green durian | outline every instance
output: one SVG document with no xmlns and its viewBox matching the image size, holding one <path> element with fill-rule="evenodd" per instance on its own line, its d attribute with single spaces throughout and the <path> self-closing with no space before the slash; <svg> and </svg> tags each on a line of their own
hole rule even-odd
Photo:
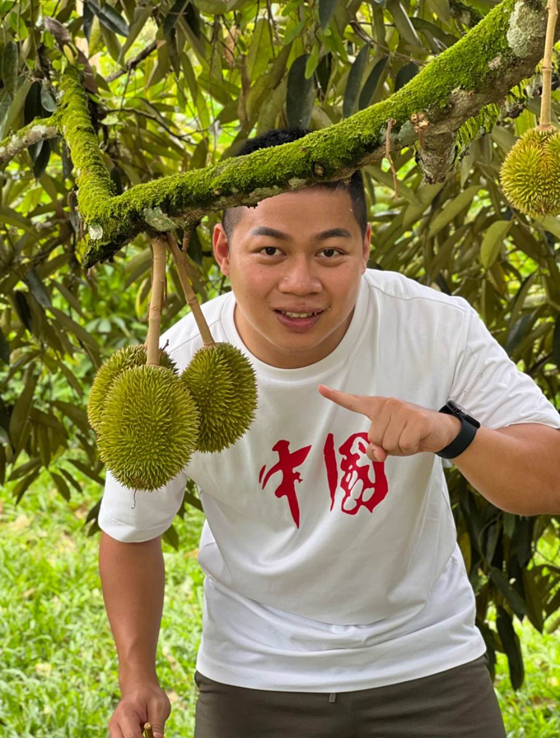
<svg viewBox="0 0 560 738">
<path fill-rule="evenodd" d="M 150 491 L 160 488 L 175 476 L 189 461 L 197 445 L 199 425 L 199 413 L 195 402 L 184 383 L 172 369 L 159 366 L 145 365 L 126 369 L 114 382 L 108 393 L 99 431 L 98 442 L 99 456 L 118 481 L 130 488 Z"/>
<path fill-rule="evenodd" d="M 107 395 L 114 381 L 123 371 L 136 366 L 146 365 L 147 351 L 145 344 L 132 346 L 128 346 L 118 350 L 102 364 L 96 375 L 90 391 L 87 408 L 88 421 L 93 429 L 98 432 L 105 407 Z M 159 364 L 176 372 L 176 365 L 166 353 L 162 351 Z"/>
<path fill-rule="evenodd" d="M 521 137 L 507 154 L 500 171 L 500 179 L 504 193 L 509 201 L 514 207 L 532 217 L 547 215 L 555 216 L 560 214 L 560 130 L 541 130 L 535 128 L 528 131 Z"/>
<path fill-rule="evenodd" d="M 205 346 L 198 350 L 181 375 L 181 379 L 185 384 L 196 402 L 200 413 L 200 423 L 197 450 L 208 453 L 218 452 L 231 445 L 247 431 L 254 419 L 257 405 L 257 388 L 255 371 L 247 358 L 237 347 L 225 342 L 218 342 L 211 346 Z"/>
</svg>

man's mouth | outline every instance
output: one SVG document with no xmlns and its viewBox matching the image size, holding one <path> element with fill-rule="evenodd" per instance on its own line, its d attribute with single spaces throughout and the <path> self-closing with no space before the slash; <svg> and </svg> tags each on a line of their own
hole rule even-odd
<svg viewBox="0 0 560 738">
<path fill-rule="evenodd" d="M 275 312 L 280 313 L 289 317 L 296 318 L 306 318 L 315 316 L 324 312 L 323 310 L 312 312 L 308 312 L 302 313 L 286 311 L 276 309 Z"/>
</svg>

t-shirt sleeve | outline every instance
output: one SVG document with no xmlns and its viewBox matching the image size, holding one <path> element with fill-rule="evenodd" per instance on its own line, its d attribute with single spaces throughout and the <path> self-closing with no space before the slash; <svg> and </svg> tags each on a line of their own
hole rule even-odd
<svg viewBox="0 0 560 738">
<path fill-rule="evenodd" d="M 461 300 L 467 308 L 463 325 L 464 329 L 460 339 L 450 397 L 487 428 L 496 429 L 510 425 L 528 423 L 539 423 L 560 429 L 560 415 L 529 375 L 519 370 L 499 343 L 495 340 L 478 314 L 462 297 Z"/>
<path fill-rule="evenodd" d="M 101 529 L 113 538 L 122 542 L 141 542 L 150 540 L 164 533 L 171 525 L 176 514 L 180 508 L 183 499 L 187 481 L 184 469 L 164 486 L 151 492 L 130 489 L 122 485 L 107 468 L 104 492 L 98 518 L 98 523 Z"/>
</svg>

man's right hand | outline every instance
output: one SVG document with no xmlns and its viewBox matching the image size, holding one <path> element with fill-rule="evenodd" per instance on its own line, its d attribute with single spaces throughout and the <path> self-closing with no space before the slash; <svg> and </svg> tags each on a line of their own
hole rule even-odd
<svg viewBox="0 0 560 738">
<path fill-rule="evenodd" d="M 122 688 L 122 697 L 109 722 L 109 738 L 142 738 L 144 724 L 148 722 L 151 724 L 154 738 L 163 738 L 165 724 L 171 712 L 171 703 L 165 691 L 156 683 L 145 683 L 139 684 L 129 684 Z"/>
</svg>

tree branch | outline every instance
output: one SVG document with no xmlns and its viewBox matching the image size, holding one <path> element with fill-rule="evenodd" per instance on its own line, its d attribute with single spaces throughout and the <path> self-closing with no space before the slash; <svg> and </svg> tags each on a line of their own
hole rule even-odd
<svg viewBox="0 0 560 738">
<path fill-rule="evenodd" d="M 419 136 L 412 121 L 412 115 L 422 115 L 424 138 L 438 136 L 430 145 L 444 165 L 435 166 L 437 178 L 449 170 L 449 137 L 490 102 L 502 102 L 512 87 L 531 74 L 542 57 L 542 45 L 547 15 L 544 0 L 504 0 L 466 35 L 432 61 L 405 86 L 389 98 L 327 128 L 316 131 L 299 140 L 270 149 L 259 150 L 249 155 L 225 160 L 214 166 L 167 177 L 136 186 L 117 196 L 99 150 L 97 138 L 88 115 L 87 98 L 75 68 L 68 67 L 61 83 L 64 137 L 71 150 L 73 162 L 78 169 L 78 208 L 88 231 L 87 241 L 81 244 L 78 256 L 86 268 L 110 257 L 139 232 L 146 231 L 150 236 L 179 227 L 185 228 L 209 212 L 237 205 L 253 205 L 266 198 L 291 190 L 298 190 L 315 183 L 338 179 L 371 162 L 384 156 L 388 119 L 395 119 L 390 135 L 390 150 L 399 150 L 412 144 Z"/>
<path fill-rule="evenodd" d="M 15 133 L 5 138 L 0 144 L 0 165 L 9 161 L 26 148 L 43 140 L 54 138 L 60 134 L 57 116 L 54 115 L 45 119 L 36 119 L 26 126 Z"/>
</svg>

